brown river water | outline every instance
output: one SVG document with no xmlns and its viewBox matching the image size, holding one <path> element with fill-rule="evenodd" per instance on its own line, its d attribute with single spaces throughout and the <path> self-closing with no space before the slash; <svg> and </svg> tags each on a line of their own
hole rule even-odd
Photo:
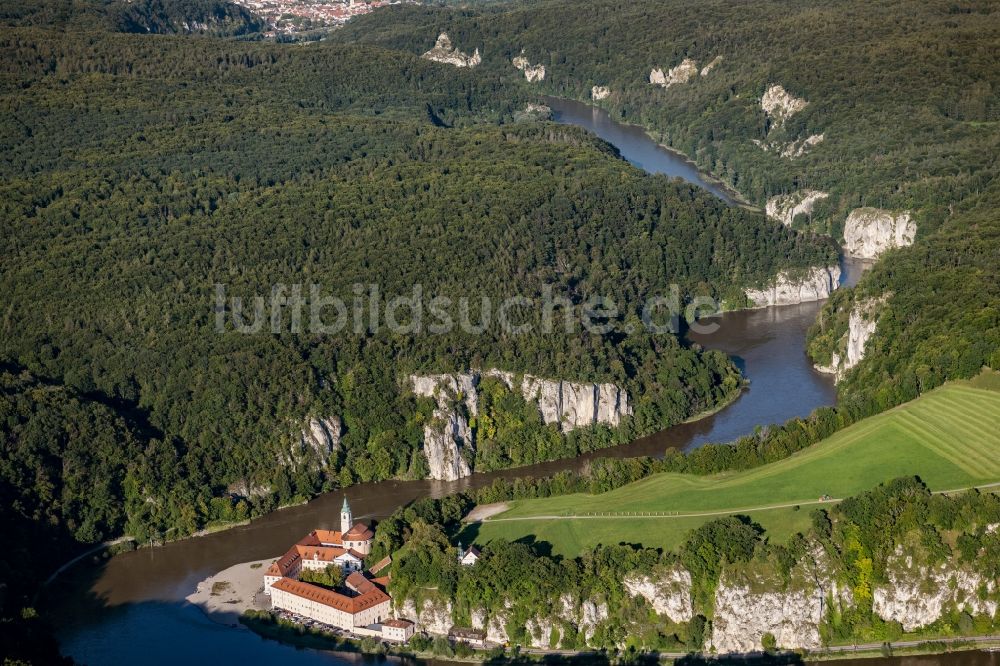
<svg viewBox="0 0 1000 666">
<path fill-rule="evenodd" d="M 301 649 L 262 639 L 247 630 L 216 624 L 184 599 L 203 578 L 236 563 L 276 556 L 311 529 L 336 527 L 343 493 L 323 494 L 307 504 L 276 511 L 242 527 L 118 555 L 107 561 L 85 560 L 55 580 L 42 602 L 56 621 L 62 651 L 85 664 L 267 663 L 329 664 L 383 661 L 387 660 Z M 725 314 L 715 319 L 720 328 L 714 334 L 688 334 L 691 341 L 729 353 L 751 384 L 736 401 L 718 413 L 691 423 L 679 425 L 628 444 L 575 458 L 490 474 L 478 474 L 457 482 L 391 481 L 353 486 L 345 493 L 360 520 L 379 519 L 418 497 L 433 497 L 490 484 L 496 477 L 543 476 L 562 470 L 578 470 L 590 458 L 602 456 L 630 457 L 662 454 L 668 447 L 688 449 L 710 442 L 724 442 L 752 432 L 756 426 L 782 422 L 836 401 L 832 380 L 812 369 L 804 350 L 805 335 L 820 306 L 815 303 Z M 616 145 L 624 158 L 649 171 L 677 176 L 703 187 L 731 202 L 726 194 L 702 178 L 685 159 L 655 145 L 640 128 L 615 123 L 603 112 L 579 103 L 549 99 L 559 121 L 585 126 Z M 961 664 L 1000 666 L 997 655 L 972 652 L 941 656 L 857 661 L 868 666 L 950 666 Z M 845 264 L 845 283 L 854 283 L 864 267 L 856 263 Z"/>
</svg>

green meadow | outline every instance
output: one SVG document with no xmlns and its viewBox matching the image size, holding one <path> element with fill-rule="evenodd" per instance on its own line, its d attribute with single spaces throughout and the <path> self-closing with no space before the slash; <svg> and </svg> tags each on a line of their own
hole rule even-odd
<svg viewBox="0 0 1000 666">
<path fill-rule="evenodd" d="M 482 523 L 467 526 L 462 538 L 482 543 L 498 538 L 530 539 L 551 544 L 552 552 L 572 556 L 597 545 L 624 542 L 668 549 L 677 548 L 689 530 L 720 515 L 746 514 L 766 528 L 772 540 L 783 540 L 807 527 L 812 508 L 869 489 L 890 478 L 917 474 L 934 492 L 1000 483 L 1000 393 L 996 375 L 984 375 L 971 382 L 953 382 L 904 405 L 862 421 L 782 461 L 748 471 L 707 476 L 663 473 L 600 495 L 579 494 L 513 502 L 509 510 Z"/>
</svg>

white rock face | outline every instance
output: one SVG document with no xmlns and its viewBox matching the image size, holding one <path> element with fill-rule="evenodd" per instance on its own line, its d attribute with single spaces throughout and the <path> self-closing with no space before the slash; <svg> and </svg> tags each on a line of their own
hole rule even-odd
<svg viewBox="0 0 1000 666">
<path fill-rule="evenodd" d="M 504 611 L 498 611 L 490 618 L 486 625 L 486 638 L 489 642 L 503 645 L 510 640 L 506 628 L 506 624 L 509 619 Z"/>
<path fill-rule="evenodd" d="M 463 452 L 474 449 L 471 429 L 466 419 L 453 411 L 434 410 L 432 422 L 424 426 L 424 453 L 428 463 L 429 478 L 446 481 L 454 481 L 471 475 L 472 470 Z"/>
<path fill-rule="evenodd" d="M 339 449 L 340 440 L 342 435 L 342 423 L 338 416 L 316 417 L 307 419 L 297 441 L 293 441 L 286 461 L 293 466 L 298 466 L 304 462 L 314 468 L 326 468 L 329 464 L 330 456 Z"/>
<path fill-rule="evenodd" d="M 608 87 L 604 86 L 598 86 L 596 85 L 592 87 L 591 96 L 593 100 L 597 101 L 605 99 L 609 96 L 611 91 Z"/>
<path fill-rule="evenodd" d="M 810 152 L 812 148 L 824 141 L 824 134 L 815 134 L 804 138 L 786 142 L 780 141 L 762 141 L 754 139 L 753 143 L 766 152 L 774 152 L 785 158 L 793 159 L 801 157 Z"/>
<path fill-rule="evenodd" d="M 450 39 L 446 33 L 443 32 L 439 34 L 434 47 L 422 55 L 422 58 L 433 61 L 452 65 L 458 67 L 475 67 L 481 63 L 481 56 L 478 49 L 470 56 L 458 50 L 457 47 L 453 47 Z"/>
<path fill-rule="evenodd" d="M 708 75 L 717 65 L 723 61 L 723 56 L 716 56 L 715 58 L 702 68 L 700 72 L 700 76 L 704 77 Z"/>
<path fill-rule="evenodd" d="M 559 597 L 560 607 L 557 614 L 559 618 L 575 626 L 588 642 L 595 632 L 597 625 L 604 621 L 608 618 L 608 607 L 606 603 L 597 601 L 593 599 L 579 600 L 569 593 L 564 593 Z"/>
<path fill-rule="evenodd" d="M 415 601 L 411 599 L 405 599 L 396 614 L 397 616 L 414 622 L 416 631 L 424 631 L 429 634 L 436 635 L 447 635 L 452 625 L 452 606 L 450 601 L 436 602 L 426 598 L 418 611 Z"/>
<path fill-rule="evenodd" d="M 529 643 L 531 647 L 536 648 L 548 649 L 550 646 L 550 642 L 553 626 L 551 622 L 545 618 L 531 618 L 526 621 L 525 627 Z"/>
<path fill-rule="evenodd" d="M 558 423 L 562 432 L 566 433 L 576 428 L 602 423 L 614 426 L 619 425 L 623 416 L 631 415 L 632 411 L 627 392 L 613 384 L 586 384 L 544 379 L 529 375 L 524 375 L 521 387 L 523 397 L 527 400 L 537 402 L 545 424 Z"/>
<path fill-rule="evenodd" d="M 909 211 L 896 214 L 890 211 L 873 208 L 860 208 L 852 211 L 845 222 L 844 235 L 844 251 L 851 256 L 863 258 L 876 258 L 888 249 L 912 245 L 916 232 L 916 223 L 912 220 Z"/>
<path fill-rule="evenodd" d="M 769 198 L 766 203 L 765 210 L 767 217 L 781 222 L 787 226 L 791 226 L 796 216 L 800 214 L 810 215 L 817 202 L 827 198 L 830 194 L 820 191 L 807 189 L 783 195 L 779 195 Z"/>
<path fill-rule="evenodd" d="M 840 381 L 848 371 L 857 365 L 864 357 L 867 343 L 876 330 L 880 311 L 889 295 L 884 295 L 878 298 L 871 298 L 855 303 L 849 315 L 848 331 L 845 335 L 847 339 L 844 348 L 844 355 L 834 351 L 830 366 L 816 366 L 817 370 L 836 375 L 836 381 Z"/>
<path fill-rule="evenodd" d="M 781 156 L 792 159 L 801 157 L 810 152 L 812 148 L 824 141 L 824 134 L 815 134 L 791 142 L 780 146 L 779 152 Z"/>
<path fill-rule="evenodd" d="M 725 583 L 720 583 L 715 602 L 715 615 L 712 625 L 712 646 L 720 653 L 744 653 L 762 650 L 761 639 L 764 633 L 772 633 L 779 647 L 787 649 L 803 648 L 812 649 L 822 646 L 818 626 L 822 619 L 822 597 L 812 592 L 799 591 L 786 593 L 778 592 L 753 593 L 748 586 Z"/>
<path fill-rule="evenodd" d="M 683 84 L 688 82 L 698 74 L 697 64 L 693 59 L 685 58 L 681 63 L 670 69 L 665 73 L 661 68 L 655 68 L 651 70 L 649 78 L 650 84 L 659 85 L 665 88 L 669 88 L 673 85 Z"/>
<path fill-rule="evenodd" d="M 886 621 L 899 621 L 905 631 L 911 631 L 935 622 L 945 612 L 953 608 L 964 609 L 973 615 L 984 614 L 992 616 L 997 612 L 998 604 L 992 600 L 982 600 L 978 597 L 980 586 L 985 586 L 988 594 L 997 590 L 997 581 L 988 579 L 972 569 L 954 562 L 945 563 L 934 568 L 915 566 L 912 557 L 902 557 L 902 548 L 897 548 L 895 555 L 887 562 L 888 586 L 875 588 L 873 592 L 873 611 Z"/>
<path fill-rule="evenodd" d="M 810 269 L 803 278 L 791 278 L 788 272 L 780 272 L 770 285 L 762 289 L 746 289 L 745 294 L 754 307 L 765 307 L 773 305 L 789 305 L 826 299 L 839 285 L 841 270 L 837 265 L 826 267 L 815 267 Z"/>
<path fill-rule="evenodd" d="M 783 124 L 788 118 L 802 110 L 809 104 L 806 100 L 795 97 L 786 91 L 783 86 L 775 84 L 769 87 L 761 98 L 761 107 L 765 113 L 779 124 Z"/>
<path fill-rule="evenodd" d="M 544 81 L 546 74 L 546 67 L 542 64 L 532 65 L 528 59 L 524 55 L 523 49 L 521 55 L 512 59 L 513 66 L 517 69 L 523 71 L 525 77 L 528 82 L 535 82 Z"/>
<path fill-rule="evenodd" d="M 626 576 L 623 580 L 623 584 L 630 595 L 644 598 L 653 608 L 656 613 L 667 617 L 672 621 L 678 623 L 690 621 L 693 616 L 691 593 L 692 580 L 689 572 L 678 565 L 657 576 L 642 576 L 636 575 Z"/>
<path fill-rule="evenodd" d="M 478 385 L 483 377 L 497 378 L 510 389 L 514 389 L 515 379 L 513 373 L 495 369 L 480 372 L 430 375 L 411 375 L 407 380 L 417 396 L 434 398 L 437 404 L 432 421 L 424 426 L 424 451 L 432 479 L 451 481 L 471 475 L 472 471 L 468 462 L 475 449 L 473 434 L 466 417 L 455 408 L 463 404 L 470 417 L 478 414 Z M 623 417 L 633 413 L 627 392 L 613 384 L 576 383 L 524 375 L 520 388 L 525 400 L 537 402 L 544 423 L 558 423 L 562 432 L 599 423 L 618 426 Z"/>
<path fill-rule="evenodd" d="M 820 548 L 816 547 L 811 554 L 798 563 L 792 571 L 791 582 L 787 590 L 782 591 L 782 582 L 774 580 L 748 580 L 723 574 L 716 592 L 710 646 L 720 653 L 744 653 L 762 650 L 762 634 L 769 633 L 775 637 L 778 647 L 786 649 L 814 649 L 821 646 L 819 626 L 823 619 L 826 605 L 829 598 L 842 609 L 852 604 L 850 592 L 837 585 L 828 559 Z"/>
</svg>

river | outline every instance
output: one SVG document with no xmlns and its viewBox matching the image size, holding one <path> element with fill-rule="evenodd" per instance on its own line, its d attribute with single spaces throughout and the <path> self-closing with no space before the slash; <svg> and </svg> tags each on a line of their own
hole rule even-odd
<svg viewBox="0 0 1000 666">
<path fill-rule="evenodd" d="M 246 630 L 216 624 L 184 599 L 202 579 L 233 564 L 276 556 L 311 529 L 336 527 L 343 493 L 326 494 L 304 505 L 280 510 L 233 529 L 118 555 L 103 563 L 97 557 L 73 567 L 50 587 L 43 604 L 55 620 L 62 651 L 83 663 L 92 664 L 209 662 L 242 663 L 346 664 L 374 659 L 295 648 L 263 639 Z M 832 380 L 813 369 L 804 351 L 805 334 L 821 305 L 814 303 L 723 314 L 713 320 L 720 325 L 714 334 L 690 334 L 691 341 L 728 353 L 751 382 L 738 400 L 712 416 L 671 428 L 625 445 L 576 458 L 491 474 L 478 474 L 458 482 L 391 481 L 353 486 L 346 491 L 359 520 L 387 517 L 397 507 L 419 497 L 435 497 L 488 484 L 495 478 L 550 474 L 558 470 L 577 469 L 588 459 L 599 456 L 661 455 L 667 447 L 687 449 L 712 441 L 728 441 L 753 431 L 755 427 L 806 415 L 818 406 L 833 404 L 836 396 Z M 703 178 L 685 158 L 657 146 L 640 128 L 613 123 L 606 113 L 575 102 L 549 100 L 557 120 L 587 127 L 618 147 L 623 157 L 648 171 L 680 177 L 734 203 L 729 194 Z M 968 663 L 943 657 L 884 662 L 917 666 Z M 846 283 L 854 283 L 864 266 L 852 262 L 844 266 Z M 975 663 L 998 665 L 981 659 Z"/>
</svg>

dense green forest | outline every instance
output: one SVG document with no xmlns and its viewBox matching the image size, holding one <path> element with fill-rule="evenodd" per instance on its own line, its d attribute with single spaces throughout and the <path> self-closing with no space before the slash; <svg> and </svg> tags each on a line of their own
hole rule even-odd
<svg viewBox="0 0 1000 666">
<path fill-rule="evenodd" d="M 618 118 L 644 126 L 665 143 L 680 150 L 761 206 L 769 196 L 811 188 L 831 193 L 794 224 L 840 236 L 847 212 L 861 205 L 912 211 L 917 224 L 917 245 L 885 256 L 856 290 L 835 294 L 811 335 L 810 353 L 824 365 L 845 341 L 846 320 L 854 302 L 889 295 L 867 358 L 844 382 L 840 402 L 853 414 L 868 414 L 912 398 L 950 378 L 966 378 L 1000 362 L 1000 221 L 997 214 L 1000 134 L 1000 13 L 995 3 L 971 1 L 833 3 L 722 2 L 592 2 L 585 12 L 563 0 L 471 8 L 402 7 L 360 18 L 333 36 L 340 41 L 370 43 L 420 53 L 444 30 L 464 49 L 480 48 L 484 68 L 515 79 L 523 76 L 509 61 L 523 50 L 529 61 L 546 65 L 545 81 L 530 85 L 539 92 L 588 100 L 593 84 L 610 87 L 610 96 L 598 102 Z M 647 83 L 651 67 L 671 68 L 687 57 L 705 65 L 721 56 L 709 74 L 666 89 Z M 809 103 L 781 125 L 768 118 L 760 106 L 762 91 L 775 82 Z M 802 157 L 792 159 L 761 150 L 753 141 L 786 140 L 823 133 L 824 141 Z"/>
<path fill-rule="evenodd" d="M 892 295 L 867 360 L 843 382 L 841 407 L 702 453 L 606 467 L 605 485 L 663 468 L 697 471 L 744 468 L 788 454 L 853 420 L 1000 361 L 1000 226 L 996 212 L 1000 110 L 1000 22 L 990 1 L 832 3 L 595 1 L 584 10 L 566 0 L 451 7 L 393 7 L 360 17 L 319 44 L 287 45 L 219 38 L 251 36 L 260 26 L 242 9 L 213 1 L 0 3 L 0 252 L 2 404 L 0 475 L 4 524 L 29 525 L 55 543 L 97 542 L 126 532 L 144 539 L 187 534 L 210 522 L 237 520 L 348 482 L 421 476 L 421 429 L 431 410 L 400 387 L 404 374 L 492 366 L 545 376 L 618 382 L 635 397 L 635 415 L 618 434 L 596 429 L 566 440 L 531 419 L 525 404 L 501 391 L 487 394 L 478 466 L 493 469 L 606 445 L 686 419 L 729 398 L 737 377 L 728 358 L 637 327 L 642 302 L 677 283 L 683 298 L 705 294 L 739 303 L 741 290 L 786 269 L 832 262 L 837 238 L 847 210 L 864 205 L 913 210 L 920 229 L 915 247 L 889 253 L 856 289 L 832 298 L 812 336 L 814 358 L 830 358 L 855 298 Z M 547 289 L 577 307 L 593 294 L 612 298 L 621 309 L 601 334 L 509 335 L 499 330 L 418 335 L 380 331 L 326 335 L 290 332 L 242 334 L 231 324 L 216 332 L 216 283 L 247 303 L 281 285 L 314 285 L 351 303 L 355 284 L 378 283 L 384 301 L 420 285 L 428 296 L 540 297 Z M 647 176 L 619 160 L 613 148 L 576 129 L 526 119 L 523 109 L 542 92 L 587 100 L 594 84 L 613 91 L 602 103 L 617 118 L 640 124 L 757 203 L 772 195 L 809 187 L 832 193 L 794 231 L 667 178 Z M 306 417 L 341 416 L 346 432 L 328 467 L 292 454 Z M 472 71 L 420 60 L 442 29 L 465 51 L 479 46 L 485 61 Z M 701 65 L 723 56 L 709 75 L 667 90 L 648 85 L 649 70 L 693 58 Z M 810 103 L 779 127 L 760 110 L 760 95 L 773 82 Z M 826 139 L 801 159 L 789 160 L 755 146 L 753 140 L 789 140 L 818 132 Z M 546 64 L 546 81 L 529 85 L 509 61 L 523 50 L 530 62 Z M 695 642 L 701 626 L 649 640 Z M 42 575 L 5 560 L 4 579 Z M 15 587 L 3 611 L 26 602 L 26 589 Z M 417 544 L 445 547 L 432 529 Z"/>
<path fill-rule="evenodd" d="M 12 416 L 3 433 L 4 480 L 20 495 L 14 509 L 63 526 L 80 541 L 97 542 L 125 532 L 143 539 L 186 534 L 209 522 L 235 520 L 345 483 L 419 475 L 422 422 L 429 416 L 399 384 L 405 373 L 494 366 L 543 376 L 619 382 L 635 396 L 635 416 L 618 435 L 579 433 L 565 443 L 539 422 L 505 423 L 526 406 L 498 399 L 489 413 L 494 427 L 481 463 L 484 470 L 579 452 L 680 421 L 728 399 L 739 382 L 724 355 L 686 347 L 673 335 L 653 335 L 637 325 L 642 301 L 678 284 L 683 299 L 699 293 L 739 301 L 742 286 L 761 282 L 783 268 L 830 263 L 837 252 L 830 241 L 785 229 L 756 213 L 726 206 L 696 188 L 642 173 L 620 160 L 612 148 L 576 129 L 516 119 L 530 95 L 500 74 L 458 71 L 377 47 L 324 44 L 293 46 L 192 37 L 143 36 L 69 29 L 69 18 L 56 32 L 38 27 L 39 18 L 5 12 L 13 26 L 0 33 L 3 121 L 0 125 L 3 250 L 0 277 L 5 298 L 0 359 L 6 364 Z M 513 335 L 493 327 L 478 335 L 457 330 L 430 336 L 385 331 L 337 334 L 292 333 L 288 319 L 279 333 L 216 332 L 215 283 L 246 301 L 270 293 L 273 284 L 315 285 L 350 302 L 354 284 L 377 283 L 385 297 L 408 295 L 418 282 L 428 295 L 539 298 L 547 288 L 574 306 L 594 294 L 611 298 L 622 308 L 605 332 Z M 307 416 L 340 415 L 347 431 L 328 468 L 291 454 Z M 96 412 L 94 431 L 58 430 L 69 417 L 60 403 L 32 402 L 36 383 Z M 241 498 L 229 492 L 261 487 L 266 492 Z M 79 458 L 91 446 L 102 455 Z"/>
<path fill-rule="evenodd" d="M 711 631 L 714 594 L 724 575 L 771 581 L 767 590 L 795 589 L 804 561 L 823 561 L 822 570 L 848 589 L 853 602 L 847 610 L 830 602 L 820 628 L 825 643 L 896 641 L 904 635 L 901 625 L 881 619 L 872 609 L 872 589 L 888 581 L 888 559 L 900 545 L 921 565 L 973 566 L 987 578 L 1000 575 L 1000 535 L 986 527 L 1000 520 L 1000 500 L 995 493 L 973 491 L 952 495 L 932 495 L 918 478 L 900 478 L 811 514 L 811 529 L 785 544 L 772 543 L 763 528 L 744 515 L 717 519 L 691 531 L 678 551 L 667 553 L 633 544 L 605 545 L 572 560 L 546 554 L 546 543 L 492 542 L 483 548 L 481 559 L 472 568 L 458 564 L 454 543 L 460 520 L 472 504 L 490 499 L 488 490 L 478 496 L 456 495 L 439 500 L 423 500 L 401 509 L 378 526 L 377 553 L 397 551 L 392 568 L 392 588 L 395 598 L 452 602 L 454 622 L 468 627 L 473 610 L 506 617 L 505 627 L 513 643 L 528 644 L 527 627 L 532 618 L 550 618 L 555 624 L 553 648 L 576 649 L 598 647 L 649 650 L 700 650 Z M 654 613 L 645 601 L 628 594 L 622 581 L 628 575 L 661 573 L 679 564 L 691 574 L 695 617 L 688 623 L 674 623 Z M 609 618 L 598 623 L 589 643 L 573 624 L 560 620 L 562 597 L 607 603 Z M 925 635 L 967 635 L 996 629 L 995 619 L 954 609 L 925 630 Z"/>
</svg>

